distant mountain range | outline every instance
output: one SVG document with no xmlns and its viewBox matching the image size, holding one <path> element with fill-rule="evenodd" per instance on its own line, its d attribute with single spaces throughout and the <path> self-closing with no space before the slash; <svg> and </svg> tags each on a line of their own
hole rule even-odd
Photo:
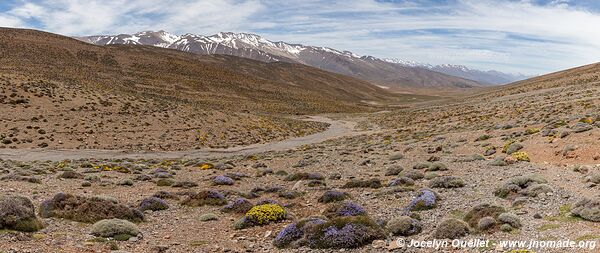
<svg viewBox="0 0 600 253">
<path fill-rule="evenodd" d="M 463 65 L 454 65 L 450 64 L 434 65 L 412 61 L 408 61 L 400 59 L 391 59 L 387 58 L 382 60 L 392 63 L 394 63 L 412 67 L 419 67 L 450 75 L 472 80 L 474 80 L 483 84 L 488 84 L 495 85 L 506 84 L 522 80 L 534 77 L 521 74 L 504 73 L 499 71 L 491 70 L 486 71 L 471 69 Z"/>
<path fill-rule="evenodd" d="M 500 84 L 512 82 L 521 78 L 496 71 L 484 71 L 472 70 L 462 66 L 445 65 L 431 66 L 396 60 L 382 59 L 370 56 L 360 56 L 348 51 L 341 51 L 330 48 L 287 43 L 282 41 L 274 42 L 254 34 L 222 32 L 214 35 L 208 36 L 189 34 L 179 36 L 171 34 L 165 31 L 146 31 L 133 34 L 107 35 L 80 37 L 75 38 L 89 43 L 100 45 L 124 44 L 153 46 L 172 49 L 199 54 L 221 54 L 242 57 L 264 62 L 282 62 L 299 63 L 329 71 L 354 77 L 370 82 L 386 89 L 402 91 L 411 91 L 423 89 L 438 91 L 451 91 L 462 90 L 480 87 L 492 84 Z"/>
</svg>

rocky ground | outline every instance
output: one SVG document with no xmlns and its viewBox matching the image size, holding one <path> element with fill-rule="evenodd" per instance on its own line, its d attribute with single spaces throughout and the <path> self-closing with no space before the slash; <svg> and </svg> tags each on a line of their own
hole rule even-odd
<svg viewBox="0 0 600 253">
<path fill-rule="evenodd" d="M 0 79 L 0 134 L 0 148 L 19 149 L 28 148 L 79 149 L 98 149 L 146 151 L 185 150 L 204 148 L 223 148 L 269 142 L 305 135 L 325 130 L 328 125 L 315 122 L 307 122 L 279 117 L 263 116 L 254 114 L 214 110 L 209 108 L 199 108 L 171 100 L 160 100 L 110 92 L 103 92 L 96 89 L 89 89 L 79 85 L 31 79 L 22 76 L 2 75 Z"/>
<path fill-rule="evenodd" d="M 338 138 L 289 150 L 215 158 L 176 160 L 115 160 L 85 159 L 56 162 L 38 161 L 30 162 L 2 161 L 0 183 L 4 196 L 0 201 L 0 211 L 7 215 L 0 217 L 0 252 L 106 252 L 117 249 L 130 252 L 329 252 L 342 248 L 348 252 L 438 252 L 434 249 L 399 247 L 394 240 L 401 238 L 420 240 L 445 239 L 486 239 L 495 244 L 503 240 L 565 240 L 594 242 L 600 238 L 600 199 L 598 192 L 600 181 L 600 124 L 597 85 L 515 95 L 487 100 L 453 103 L 442 106 L 434 104 L 367 115 L 338 115 L 339 119 L 360 121 L 356 128 L 373 131 L 367 134 Z M 467 249 L 444 248 L 445 252 L 507 252 L 514 249 L 492 245 Z M 532 252 L 597 252 L 598 249 L 558 249 L 540 248 Z"/>
</svg>

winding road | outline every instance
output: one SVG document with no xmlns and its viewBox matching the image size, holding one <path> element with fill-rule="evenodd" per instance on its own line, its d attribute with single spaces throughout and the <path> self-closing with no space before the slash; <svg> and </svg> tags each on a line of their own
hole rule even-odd
<svg viewBox="0 0 600 253">
<path fill-rule="evenodd" d="M 365 133 L 353 130 L 357 122 L 334 120 L 330 118 L 322 116 L 311 116 L 302 120 L 327 123 L 330 125 L 328 129 L 322 132 L 300 137 L 275 142 L 235 147 L 224 149 L 204 149 L 181 151 L 139 151 L 117 150 L 85 149 L 80 150 L 76 149 L 0 149 L 0 159 L 8 160 L 23 161 L 48 160 L 52 161 L 73 160 L 90 158 L 103 159 L 181 159 L 210 158 L 243 155 L 248 155 L 271 151 L 281 151 L 295 148 L 304 145 L 318 143 L 331 139 Z"/>
</svg>

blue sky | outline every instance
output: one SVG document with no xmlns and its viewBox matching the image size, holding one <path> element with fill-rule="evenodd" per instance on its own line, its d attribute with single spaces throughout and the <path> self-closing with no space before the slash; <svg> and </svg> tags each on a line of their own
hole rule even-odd
<svg viewBox="0 0 600 253">
<path fill-rule="evenodd" d="M 0 26 L 31 28 L 69 35 L 86 35 L 131 33 L 147 30 L 164 30 L 178 34 L 191 33 L 208 35 L 223 31 L 256 33 L 269 39 L 310 45 L 325 46 L 383 58 L 396 58 L 434 64 L 460 64 L 484 70 L 493 69 L 507 72 L 529 74 L 542 74 L 600 61 L 600 1 L 592 0 L 496 0 L 315 0 L 293 1 L 269 0 L 41 0 L 34 1 L 16 0 L 1 0 L 0 5 Z"/>
</svg>

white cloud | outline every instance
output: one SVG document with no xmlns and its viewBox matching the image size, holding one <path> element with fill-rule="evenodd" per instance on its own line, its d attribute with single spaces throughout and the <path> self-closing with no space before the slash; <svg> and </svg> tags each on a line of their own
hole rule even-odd
<svg viewBox="0 0 600 253">
<path fill-rule="evenodd" d="M 553 71 L 599 61 L 600 51 L 600 14 L 573 7 L 572 1 L 556 0 L 545 6 L 537 5 L 530 0 L 516 1 L 460 0 L 450 5 L 424 5 L 422 1 L 384 2 L 372 0 L 312 0 L 298 1 L 262 0 L 114 0 L 110 1 L 94 0 L 42 0 L 35 3 L 20 2 L 11 10 L 0 14 L 0 25 L 19 27 L 35 24 L 34 28 L 67 35 L 79 35 L 129 33 L 144 30 L 165 30 L 180 34 L 184 33 L 211 34 L 222 31 L 255 32 L 270 39 L 324 46 L 382 57 L 395 57 L 437 64 L 441 63 L 464 64 L 469 66 L 532 74 Z"/>
</svg>

